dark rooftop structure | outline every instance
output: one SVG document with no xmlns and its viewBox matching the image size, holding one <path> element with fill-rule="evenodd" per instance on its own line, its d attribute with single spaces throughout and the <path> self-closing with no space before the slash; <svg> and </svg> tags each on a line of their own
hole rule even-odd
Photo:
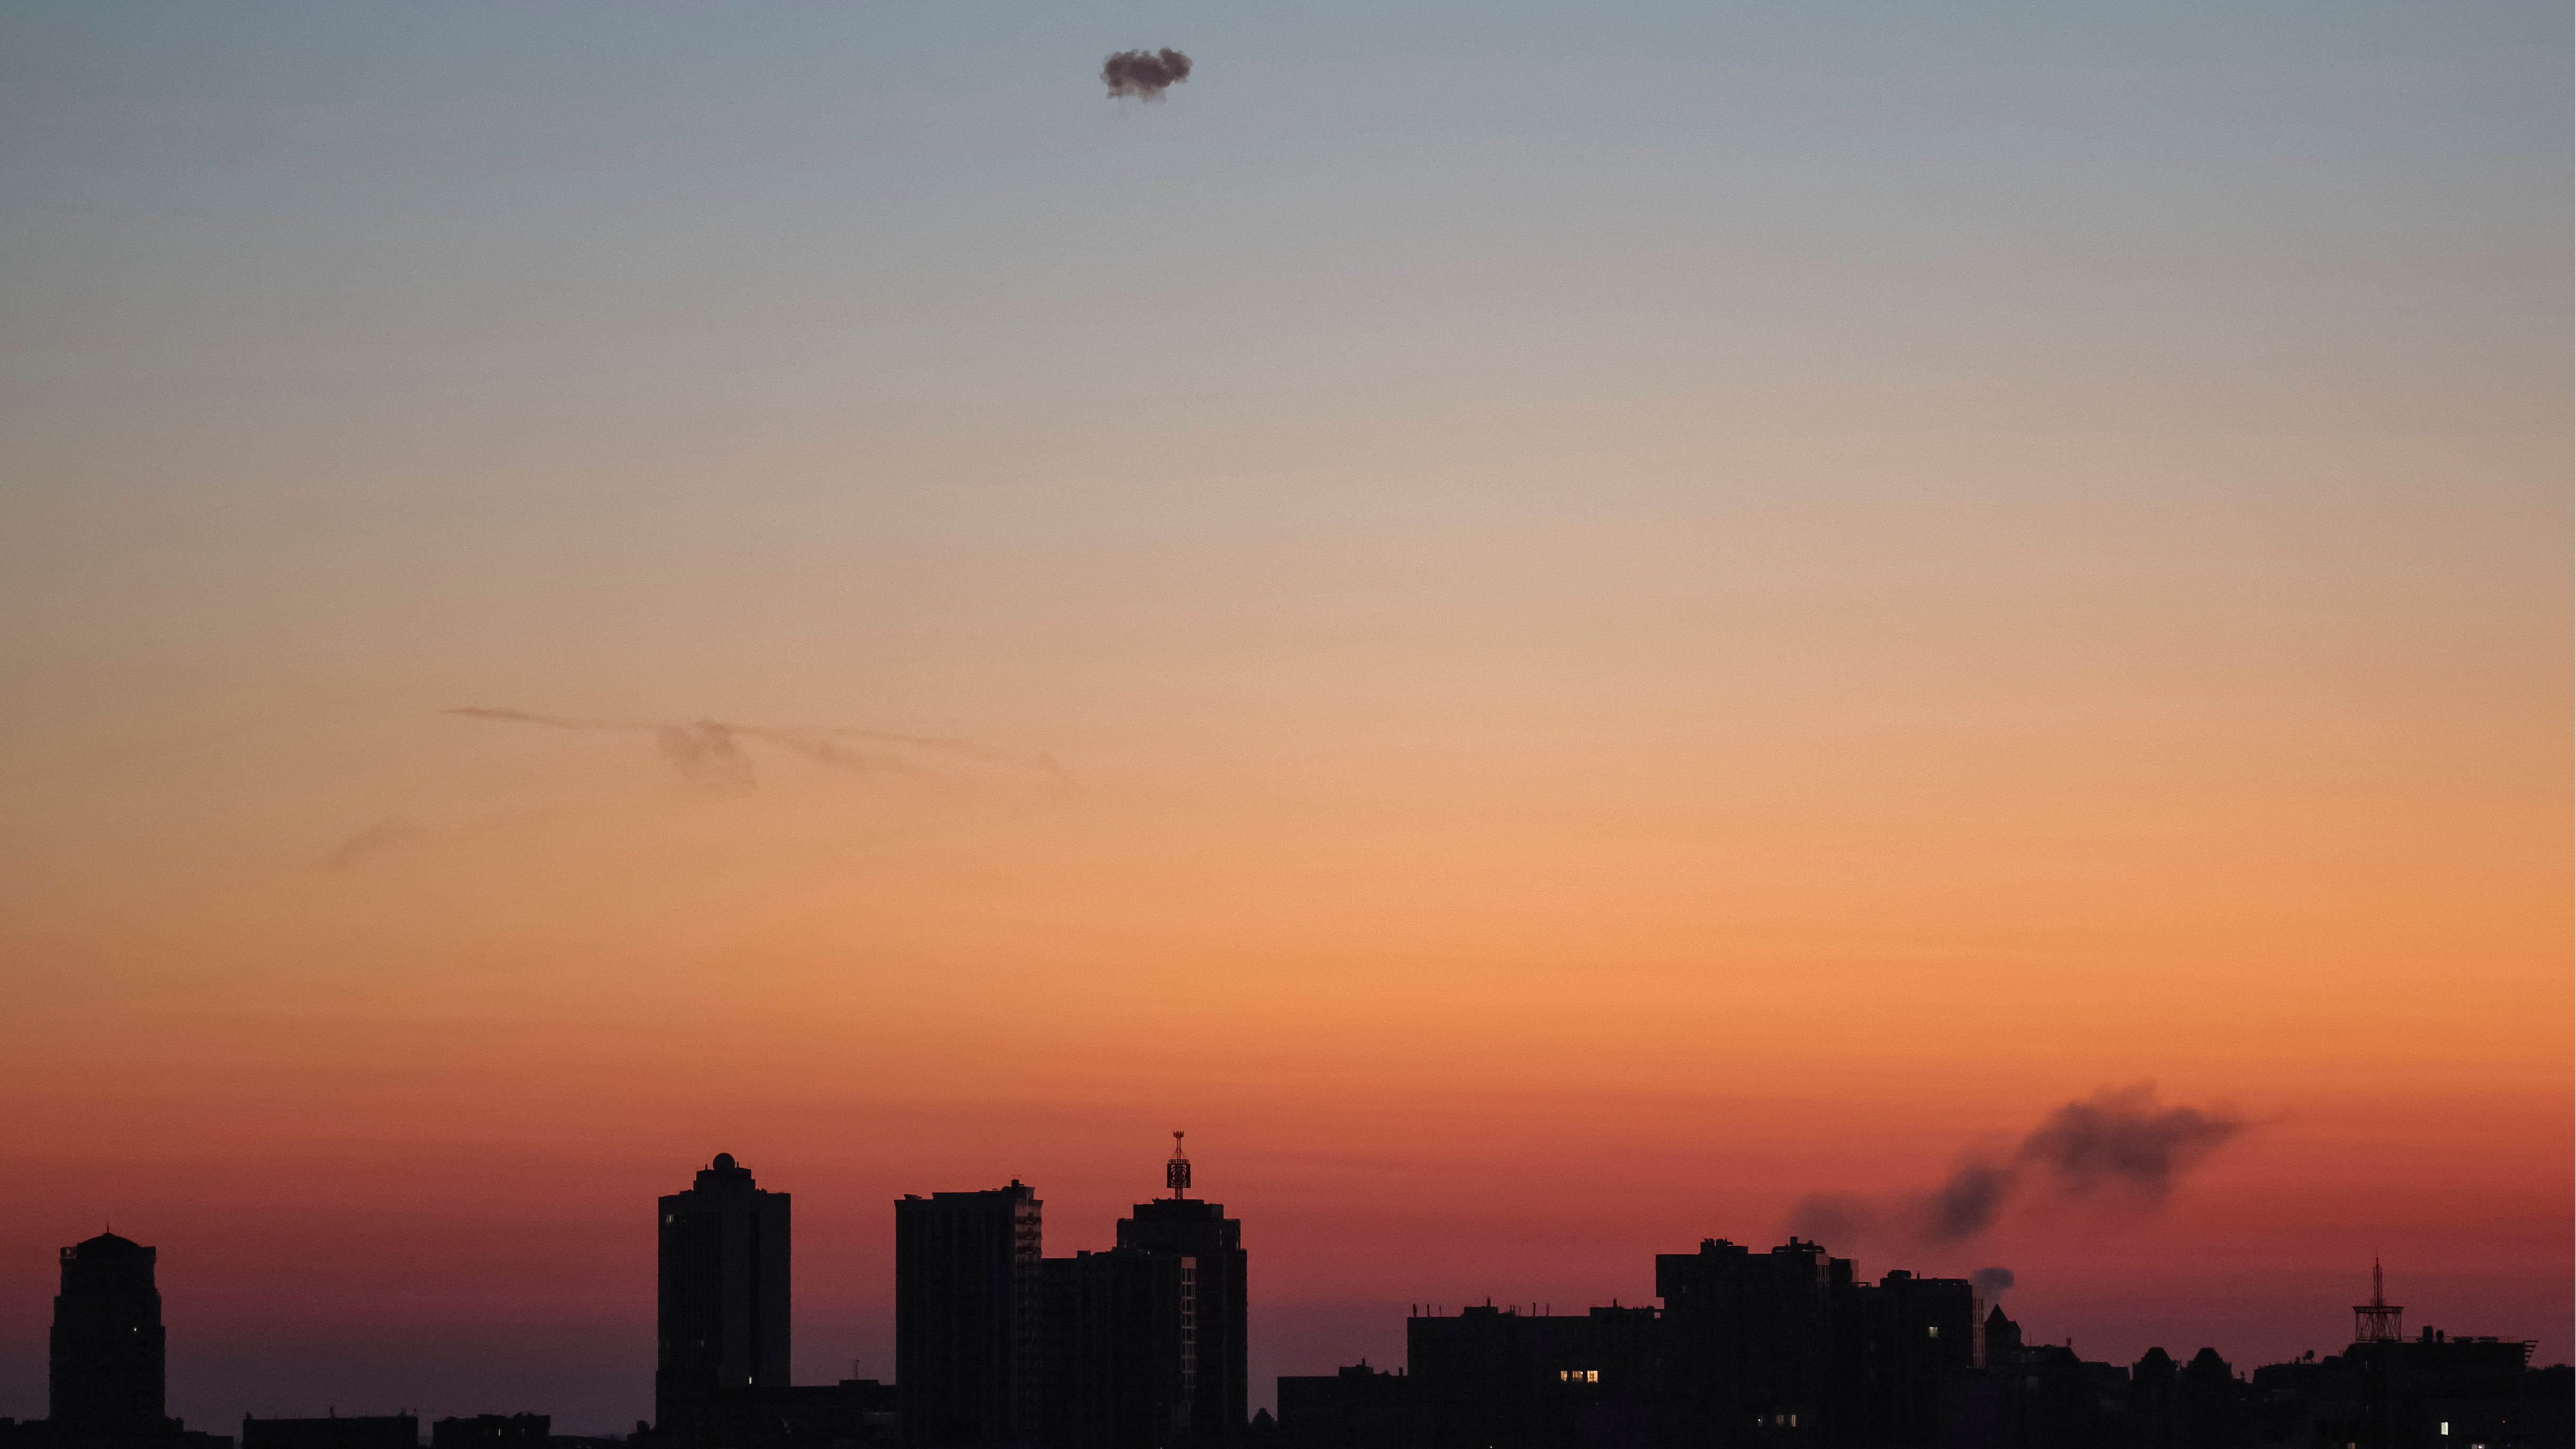
<svg viewBox="0 0 2576 1449">
<path fill-rule="evenodd" d="M 263 1419 L 245 1415 L 241 1440 L 242 1449 L 420 1449 L 418 1416 L 405 1414 L 373 1416 L 277 1417 Z"/>
</svg>

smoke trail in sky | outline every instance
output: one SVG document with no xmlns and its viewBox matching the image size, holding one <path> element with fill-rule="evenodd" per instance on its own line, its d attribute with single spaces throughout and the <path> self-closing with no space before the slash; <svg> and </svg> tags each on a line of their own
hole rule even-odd
<svg viewBox="0 0 2576 1449">
<path fill-rule="evenodd" d="M 2161 1107 L 2151 1082 L 2106 1088 L 2055 1109 L 2008 1154 L 1971 1153 L 1939 1185 L 1883 1203 L 1852 1195 L 1818 1193 L 1799 1203 L 1792 1229 L 1822 1241 L 1873 1237 L 1892 1229 L 1911 1241 L 1933 1244 L 1961 1242 L 1988 1231 L 2017 1196 L 2034 1190 L 2061 1200 L 2116 1199 L 2154 1209 L 2167 1201 L 2179 1176 L 2244 1130 L 2246 1122 L 2227 1108 Z"/>
<path fill-rule="evenodd" d="M 2106 1190 L 2131 1192 L 2159 1204 L 2170 1194 L 2176 1177 L 2239 1133 L 2246 1123 L 2229 1111 L 2202 1111 L 2185 1106 L 2158 1109 L 2151 1082 L 2118 1089 L 2104 1088 L 2088 1099 L 2064 1104 L 2024 1140 L 2018 1158 L 2049 1171 L 2059 1192 L 2081 1197 Z"/>
<path fill-rule="evenodd" d="M 924 773 L 904 751 L 928 751 L 990 761 L 1004 757 L 969 741 L 940 737 L 907 735 L 847 727 L 797 728 L 759 726 L 709 719 L 680 723 L 562 717 L 506 708 L 462 707 L 444 711 L 456 716 L 569 731 L 652 734 L 661 755 L 685 787 L 715 793 L 744 793 L 756 787 L 757 774 L 743 741 L 755 741 L 786 750 L 811 763 L 839 769 L 906 774 Z M 1039 762 L 1051 772 L 1061 770 L 1050 759 Z M 866 749 L 861 742 L 884 747 Z"/>
</svg>

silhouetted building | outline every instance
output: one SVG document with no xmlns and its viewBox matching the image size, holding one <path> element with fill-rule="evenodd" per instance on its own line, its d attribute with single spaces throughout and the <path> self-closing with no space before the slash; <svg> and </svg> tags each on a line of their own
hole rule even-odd
<svg viewBox="0 0 2576 1449">
<path fill-rule="evenodd" d="M 1408 1449 L 1428 1441 L 1429 1432 L 1414 1398 L 1409 1373 L 1372 1369 L 1363 1358 L 1359 1364 L 1340 1368 L 1330 1376 L 1281 1376 L 1277 1382 L 1278 1416 L 1276 1438 L 1295 1449 Z"/>
<path fill-rule="evenodd" d="M 381 1416 L 329 1416 L 318 1418 L 256 1418 L 245 1414 L 241 1439 L 242 1449 L 420 1449 L 419 1422 L 414 1414 Z"/>
<path fill-rule="evenodd" d="M 1040 1416 L 1042 1202 L 1016 1179 L 1004 1189 L 906 1196 L 896 1202 L 896 1383 L 906 1439 L 911 1444 L 946 1449 L 1009 1443 L 1029 1432 Z"/>
<path fill-rule="evenodd" d="M 1795 1238 L 1763 1254 L 1722 1239 L 1704 1239 L 1694 1254 L 1660 1254 L 1655 1260 L 1657 1294 L 1665 1302 L 1662 1388 L 1669 1437 L 1681 1443 L 1824 1442 L 1837 1298 L 1847 1297 L 1853 1286 L 1852 1262 L 1828 1257 L 1820 1245 Z"/>
<path fill-rule="evenodd" d="M 1971 1282 L 1892 1272 L 1875 1284 L 1857 1282 L 1850 1261 L 1830 1257 L 1819 1244 L 1794 1239 L 1766 1253 L 1710 1238 L 1695 1253 L 1658 1255 L 1655 1269 L 1662 1308 L 1609 1306 L 1568 1317 L 1485 1305 L 1451 1315 L 1417 1313 L 1408 1320 L 1409 1372 L 1391 1376 L 1361 1368 L 1280 1381 L 1279 1438 L 1298 1449 L 1525 1449 L 1806 1445 L 1843 1449 L 1934 1449 L 1956 1433 L 1982 1444 L 2009 1427 L 2000 1386 L 1977 1377 L 1986 1331 L 2018 1345 L 2018 1331 L 1999 1313 L 1988 1317 Z"/>
<path fill-rule="evenodd" d="M 2571 1421 L 2571 1376 L 2566 1366 L 2534 1371 L 2527 1364 L 2534 1345 L 2526 1341 L 2454 1337 L 2427 1327 L 2415 1339 L 2356 1342 L 2287 1382 L 2271 1368 L 2258 1370 L 2253 1387 L 2259 1392 L 2295 1386 L 2295 1412 L 2283 1414 L 2280 1400 L 2270 1403 L 2269 1427 L 2287 1430 L 2295 1443 L 2356 1444 L 2367 1449 L 2442 1449 L 2461 1444 L 2485 1444 L 2491 1449 L 2558 1449 L 2576 1441 L 2576 1421 Z"/>
<path fill-rule="evenodd" d="M 1595 1307 L 1580 1315 L 1527 1314 L 1488 1303 L 1450 1315 L 1414 1314 L 1407 1322 L 1410 1391 L 1421 1443 L 1446 1449 L 1545 1449 L 1649 1444 L 1654 1436 L 1660 1317 L 1654 1307 Z"/>
<path fill-rule="evenodd" d="M 702 1442 L 714 1449 L 854 1449 L 858 1446 L 891 1446 L 901 1443 L 895 1387 L 872 1380 L 853 1379 L 825 1385 L 754 1387 L 719 1392 L 700 1431 Z"/>
<path fill-rule="evenodd" d="M 1893 1446 L 1931 1446 L 1940 1440 L 1944 1383 L 1982 1365 L 1979 1343 L 1985 1321 L 1974 1285 L 1963 1279 L 1923 1278 L 1901 1269 L 1886 1274 L 1877 1285 L 1853 1284 L 1834 1293 L 1835 1355 L 1827 1375 L 1832 1435 L 1843 1442 Z"/>
<path fill-rule="evenodd" d="M 2127 1417 L 2131 1438 L 2144 1449 L 2193 1449 L 2237 1443 L 2243 1435 L 2240 1386 L 2229 1364 L 2212 1348 L 2204 1347 L 2186 1364 L 2178 1364 L 2162 1347 L 2153 1347 L 2130 1369 Z"/>
<path fill-rule="evenodd" d="M 1192 1165 L 1179 1148 L 1180 1134 L 1175 1133 L 1175 1154 L 1167 1164 L 1167 1185 L 1173 1196 L 1135 1205 L 1132 1216 L 1117 1223 L 1117 1247 L 1178 1260 L 1178 1399 L 1171 1407 L 1174 1431 L 1184 1436 L 1167 1442 L 1188 1443 L 1208 1449 L 1233 1443 L 1246 1429 L 1248 1399 L 1248 1264 L 1239 1221 L 1226 1217 L 1223 1205 L 1188 1197 Z M 1170 1352 L 1158 1343 L 1152 1353 Z"/>
<path fill-rule="evenodd" d="M 60 1250 L 60 1286 L 50 1338 L 49 1386 L 50 1418 L 56 1434 L 67 1443 L 158 1437 L 178 1428 L 164 1413 L 166 1337 L 155 1279 L 156 1250 L 110 1232 Z"/>
<path fill-rule="evenodd" d="M 656 1434 L 666 1442 L 683 1446 L 699 1444 L 719 1392 L 751 1388 L 785 1388 L 790 1374 L 790 1195 L 758 1188 L 751 1172 L 721 1152 L 696 1176 L 692 1189 L 659 1199 L 658 1361 L 655 1380 Z"/>
<path fill-rule="evenodd" d="M 1036 1417 L 1027 1436 L 1050 1449 L 1153 1449 L 1192 1443 L 1193 1419 L 1186 1375 L 1185 1319 L 1191 1292 L 1186 1258 L 1130 1247 L 1043 1260 L 1040 1267 L 1041 1326 Z"/>
<path fill-rule="evenodd" d="M 1418 1311 L 1407 1320 L 1409 1372 L 1387 1374 L 1358 1364 L 1328 1376 L 1280 1378 L 1278 1437 L 1298 1449 L 1625 1449 L 1653 1445 L 1667 1420 L 1658 1365 L 1664 1341 L 1658 1309 L 1614 1304 L 1575 1315 L 1529 1313 L 1488 1303 L 1447 1315 Z M 1704 1436 L 1693 1443 L 1733 1443 L 1739 1440 Z"/>
<path fill-rule="evenodd" d="M 430 1449 L 548 1449 L 552 1438 L 550 1415 L 521 1413 L 510 1415 L 484 1414 L 468 1417 L 447 1417 L 431 1423 Z"/>
</svg>

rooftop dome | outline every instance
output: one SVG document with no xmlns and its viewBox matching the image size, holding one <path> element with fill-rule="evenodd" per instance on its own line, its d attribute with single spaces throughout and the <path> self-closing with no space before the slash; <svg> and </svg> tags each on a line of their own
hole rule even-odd
<svg viewBox="0 0 2576 1449">
<path fill-rule="evenodd" d="M 86 1258 L 109 1258 L 141 1256 L 149 1252 L 144 1246 L 111 1231 L 99 1235 L 76 1245 L 71 1251 L 75 1256 Z"/>
</svg>

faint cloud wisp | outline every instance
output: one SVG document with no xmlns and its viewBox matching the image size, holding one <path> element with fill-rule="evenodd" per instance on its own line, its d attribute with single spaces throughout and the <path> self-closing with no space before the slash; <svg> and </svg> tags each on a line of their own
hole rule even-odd
<svg viewBox="0 0 2576 1449">
<path fill-rule="evenodd" d="M 574 732 L 649 734 L 681 786 L 709 794 L 746 794 L 757 788 L 758 774 L 745 741 L 776 748 L 812 764 L 840 770 L 922 776 L 935 774 L 920 758 L 941 756 L 986 763 L 1008 762 L 1006 753 L 957 738 L 906 734 L 851 727 L 775 727 L 712 719 L 676 723 L 553 716 L 510 708 L 460 707 L 442 711 L 454 716 Z M 1062 766 L 1043 754 L 1030 761 L 1049 774 L 1062 776 Z"/>
</svg>

